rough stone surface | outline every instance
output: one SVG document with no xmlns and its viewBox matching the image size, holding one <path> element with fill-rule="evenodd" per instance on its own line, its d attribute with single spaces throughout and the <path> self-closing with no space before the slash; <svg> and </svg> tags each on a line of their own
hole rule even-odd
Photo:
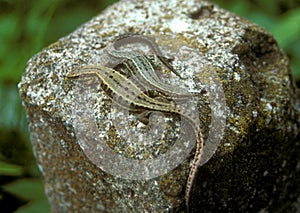
<svg viewBox="0 0 300 213">
<path fill-rule="evenodd" d="M 291 77 L 287 59 L 278 46 L 272 35 L 261 28 L 208 2 L 199 0 L 141 1 L 133 0 L 120 2 L 108 8 L 99 15 L 80 27 L 74 32 L 46 48 L 31 59 L 19 85 L 20 94 L 27 112 L 30 124 L 31 138 L 36 158 L 45 179 L 46 192 L 54 212 L 169 212 L 186 211 L 184 203 L 184 189 L 194 151 L 179 165 L 165 175 L 147 180 L 133 180 L 121 178 L 107 173 L 90 160 L 80 142 L 76 125 L 86 129 L 86 137 L 95 134 L 89 127 L 88 120 L 76 121 L 73 111 L 75 99 L 84 102 L 84 106 L 94 115 L 97 125 L 97 132 L 105 138 L 108 146 L 117 153 L 121 154 L 130 159 L 150 159 L 172 147 L 172 138 L 178 137 L 178 116 L 174 115 L 165 118 L 168 123 L 163 139 L 155 144 L 141 145 L 146 128 L 139 121 L 136 114 L 128 115 L 132 124 L 136 129 L 136 139 L 129 139 L 116 129 L 111 121 L 111 102 L 99 87 L 88 88 L 83 82 L 67 80 L 66 74 L 72 70 L 86 64 L 103 64 L 106 60 L 103 48 L 117 36 L 129 32 L 133 32 L 151 36 L 159 45 L 166 57 L 172 58 L 172 64 L 185 78 L 187 88 L 191 91 L 202 91 L 202 95 L 198 100 L 198 110 L 205 139 L 209 138 L 211 115 L 222 107 L 226 109 L 226 126 L 223 138 L 213 156 L 200 167 L 191 195 L 190 212 L 215 212 L 219 210 L 228 212 L 300 212 L 299 95 Z M 208 88 L 206 84 L 216 73 L 225 93 L 226 106 L 210 106 L 209 97 L 216 88 Z M 162 70 L 167 78 L 176 83 L 178 77 Z M 77 95 L 75 89 L 80 83 L 87 92 Z M 124 114 L 119 116 L 122 121 Z"/>
</svg>

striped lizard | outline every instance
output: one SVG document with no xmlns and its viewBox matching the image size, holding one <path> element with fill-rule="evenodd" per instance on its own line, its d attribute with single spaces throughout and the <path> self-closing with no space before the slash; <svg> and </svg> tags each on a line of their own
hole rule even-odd
<svg viewBox="0 0 300 213">
<path fill-rule="evenodd" d="M 163 82 L 155 70 L 153 62 L 146 56 L 136 51 L 134 52 L 120 51 L 115 48 L 118 48 L 129 43 L 133 43 L 137 42 L 144 43 L 151 47 L 151 48 L 159 59 L 174 73 L 181 78 L 178 72 L 175 71 L 173 67 L 169 64 L 161 54 L 162 54 L 158 46 L 149 38 L 145 36 L 136 34 L 127 34 L 118 38 L 111 44 L 106 48 L 106 52 L 113 58 L 122 59 L 122 64 L 124 64 L 128 70 L 130 75 L 145 89 L 153 89 L 158 91 L 167 97 L 170 97 L 177 100 L 185 100 L 197 94 L 192 94 L 185 89 L 176 87 L 167 83 Z"/>
<path fill-rule="evenodd" d="M 125 59 L 123 62 L 131 74 L 135 78 L 131 79 L 115 70 L 105 66 L 85 66 L 75 71 L 68 73 L 67 77 L 71 79 L 82 77 L 95 76 L 101 81 L 101 85 L 106 94 L 121 107 L 129 109 L 132 111 L 148 110 L 146 111 L 159 111 L 167 113 L 174 113 L 182 116 L 193 128 L 197 141 L 196 151 L 187 181 L 185 193 L 185 197 L 187 208 L 191 190 L 202 152 L 203 144 L 203 137 L 199 125 L 194 117 L 192 112 L 184 109 L 179 109 L 174 102 L 167 100 L 163 101 L 152 98 L 143 92 L 143 84 L 147 85 L 161 92 L 166 95 L 176 99 L 181 99 L 184 97 L 191 97 L 191 94 L 176 90 L 162 82 L 156 72 L 151 61 L 147 57 L 135 52 L 124 52 L 118 51 L 114 48 L 122 46 L 125 43 L 117 40 L 113 47 L 108 48 L 108 54 L 118 59 Z M 172 66 L 163 58 L 159 49 L 149 38 L 139 35 L 133 38 L 125 37 L 122 39 L 127 39 L 127 43 L 131 43 L 140 42 L 148 44 L 154 51 L 162 62 L 173 72 L 180 77 L 176 71 L 174 72 Z"/>
<path fill-rule="evenodd" d="M 67 74 L 67 78 L 71 79 L 75 79 L 81 77 L 97 77 L 101 83 L 101 87 L 104 91 L 112 100 L 120 106 L 127 109 L 138 112 L 142 110 L 153 111 L 158 111 L 166 113 L 176 114 L 181 116 L 192 126 L 194 133 L 196 137 L 196 150 L 195 154 L 186 185 L 185 196 L 185 200 L 188 209 L 188 203 L 190 196 L 192 186 L 194 182 L 196 172 L 199 167 L 199 165 L 203 147 L 203 137 L 197 119 L 193 115 L 194 113 L 183 108 L 179 108 L 174 102 L 170 101 L 166 101 L 166 102 L 152 98 L 147 95 L 132 81 L 126 76 L 122 74 L 115 70 L 105 66 L 92 65 L 90 66 L 84 66 L 79 69 L 72 71 Z"/>
<path fill-rule="evenodd" d="M 116 59 L 132 58 L 133 57 L 141 55 L 139 52 L 131 52 L 127 51 L 127 52 L 122 51 L 118 51 L 117 49 L 123 46 L 128 44 L 139 43 L 143 43 L 149 46 L 154 53 L 167 68 L 168 68 L 176 75 L 180 78 L 182 78 L 178 72 L 174 69 L 172 65 L 166 60 L 158 46 L 151 38 L 140 34 L 134 33 L 128 33 L 126 34 L 118 36 L 110 45 L 109 44 L 106 50 L 108 54 Z"/>
<path fill-rule="evenodd" d="M 106 49 L 107 54 L 113 58 L 122 60 L 121 64 L 125 65 L 134 81 L 141 87 L 146 91 L 149 89 L 153 89 L 158 91 L 167 98 L 170 98 L 174 100 L 184 100 L 191 99 L 195 95 L 200 95 L 195 93 L 191 93 L 185 89 L 175 87 L 162 81 L 155 70 L 153 62 L 145 55 L 137 51 L 121 51 L 117 49 L 127 44 L 138 43 L 143 43 L 149 46 L 154 53 L 167 68 L 177 76 L 181 79 L 183 79 L 177 71 L 173 67 L 163 56 L 157 44 L 150 38 L 146 36 L 138 34 L 126 34 L 120 36 L 114 40 L 114 42 L 108 45 Z M 197 167 L 191 169 L 190 172 L 187 183 L 186 192 L 186 205 L 188 206 L 188 199 L 193 181 L 195 177 L 195 173 L 199 163 L 197 163 Z M 196 151 L 193 164 L 194 167 L 195 160 L 196 162 L 198 157 L 200 162 L 201 153 Z M 203 138 L 202 143 L 203 145 Z M 198 147 L 198 140 L 197 145 Z"/>
</svg>

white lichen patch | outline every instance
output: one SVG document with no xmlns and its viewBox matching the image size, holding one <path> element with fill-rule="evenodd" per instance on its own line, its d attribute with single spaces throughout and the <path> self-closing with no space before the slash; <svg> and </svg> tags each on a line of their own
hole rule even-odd
<svg viewBox="0 0 300 213">
<path fill-rule="evenodd" d="M 170 30 L 174 33 L 183 33 L 188 30 L 191 25 L 188 23 L 183 19 L 178 18 L 174 18 L 169 24 L 169 26 Z"/>
</svg>

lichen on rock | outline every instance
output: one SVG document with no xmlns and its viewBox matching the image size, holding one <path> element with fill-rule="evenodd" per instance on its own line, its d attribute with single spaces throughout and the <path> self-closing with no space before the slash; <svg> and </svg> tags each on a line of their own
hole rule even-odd
<svg viewBox="0 0 300 213">
<path fill-rule="evenodd" d="M 152 114 L 149 122 L 159 128 L 149 128 L 143 124 L 136 113 L 118 110 L 105 93 L 96 78 L 89 78 L 72 81 L 66 77 L 69 72 L 84 65 L 103 65 L 109 60 L 104 50 L 117 36 L 127 33 L 136 33 L 148 36 L 158 44 L 162 52 L 176 70 L 183 76 L 182 80 L 156 61 L 158 71 L 167 83 L 202 95 L 193 97 L 205 142 L 203 157 L 190 197 L 190 212 L 214 212 L 219 210 L 227 212 L 245 211 L 250 212 L 268 211 L 289 212 L 299 210 L 300 176 L 299 133 L 299 91 L 295 87 L 290 72 L 287 58 L 281 50 L 272 35 L 260 27 L 209 2 L 198 0 L 185 1 L 181 0 L 159 1 L 125 0 L 113 5 L 69 35 L 46 48 L 30 59 L 19 86 L 20 94 L 27 113 L 30 125 L 31 139 L 37 161 L 45 178 L 46 190 L 53 212 L 107 212 L 167 212 L 186 211 L 184 196 L 187 178 L 195 150 L 193 145 L 190 151 L 181 147 L 189 147 L 194 138 L 189 126 L 184 124 L 178 115 Z M 167 159 L 156 161 L 174 147 L 178 148 L 177 154 Z M 149 55 L 152 51 L 136 43 L 128 48 L 141 49 Z M 112 156 L 122 156 L 122 161 L 116 161 L 117 157 L 111 157 L 103 152 L 116 153 Z M 169 166 L 160 171 L 156 168 L 160 164 Z M 143 166 L 144 170 L 129 162 L 139 162 L 138 166 Z M 99 146 L 98 137 L 107 147 Z M 187 152 L 187 157 L 181 160 Z"/>
</svg>

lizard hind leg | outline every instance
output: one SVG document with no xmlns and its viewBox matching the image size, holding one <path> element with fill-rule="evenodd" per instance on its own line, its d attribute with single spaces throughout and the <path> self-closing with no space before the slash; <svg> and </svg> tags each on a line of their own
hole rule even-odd
<svg viewBox="0 0 300 213">
<path fill-rule="evenodd" d="M 138 120 L 143 123 L 143 124 L 147 126 L 147 129 L 150 129 L 150 125 L 149 118 L 151 114 L 152 111 L 147 111 L 149 110 L 141 112 L 138 116 Z"/>
<path fill-rule="evenodd" d="M 159 128 L 161 129 L 162 122 L 165 122 L 160 120 L 162 119 L 160 118 L 164 117 L 164 113 L 159 111 L 153 111 L 148 110 L 141 112 L 138 116 L 138 120 L 144 124 L 145 125 L 146 125 L 147 130 L 150 131 L 150 130 L 155 128 Z"/>
</svg>

